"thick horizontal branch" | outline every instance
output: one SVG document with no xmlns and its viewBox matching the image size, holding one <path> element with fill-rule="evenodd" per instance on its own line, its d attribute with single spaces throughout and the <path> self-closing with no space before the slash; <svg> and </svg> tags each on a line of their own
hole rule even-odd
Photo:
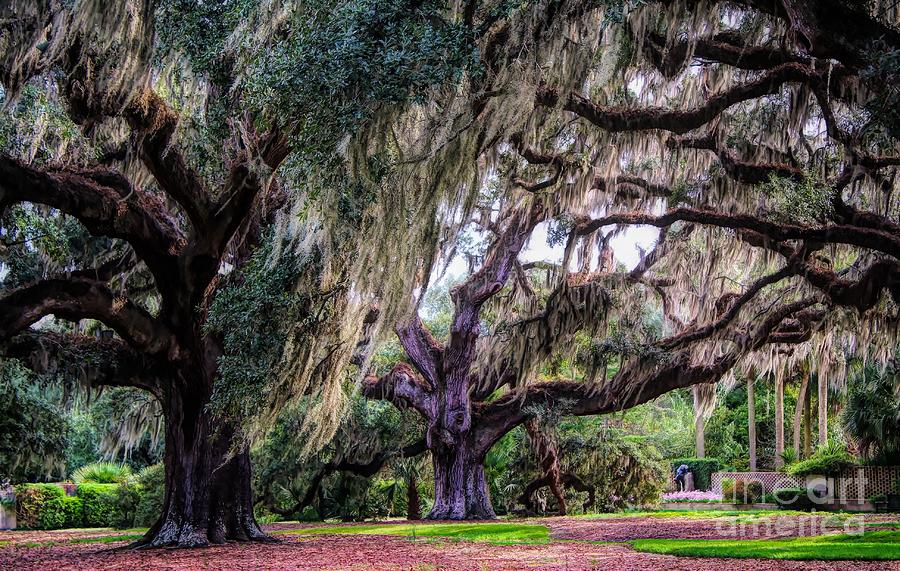
<svg viewBox="0 0 900 571">
<path fill-rule="evenodd" d="M 683 40 L 667 46 L 665 36 L 654 33 L 649 34 L 644 45 L 646 53 L 653 64 L 665 77 L 673 78 L 679 74 L 691 59 L 721 63 L 744 70 L 768 70 L 779 65 L 794 63 L 809 66 L 810 58 L 802 55 L 789 52 L 781 48 L 774 48 L 763 46 L 748 46 L 743 44 L 741 38 L 732 33 L 725 32 L 709 37 L 689 41 Z"/>
<path fill-rule="evenodd" d="M 607 383 L 556 381 L 530 384 L 520 390 L 511 392 L 492 403 L 479 406 L 473 424 L 480 428 L 476 438 L 479 449 L 487 449 L 510 429 L 527 420 L 536 408 L 550 407 L 566 415 L 580 416 L 600 414 L 632 408 L 673 390 L 698 384 L 716 382 L 743 357 L 769 343 L 780 342 L 803 342 L 795 336 L 779 338 L 779 328 L 786 320 L 818 303 L 815 299 L 810 298 L 776 307 L 759 325 L 749 324 L 749 331 L 732 336 L 735 347 L 711 362 L 696 364 L 691 349 L 687 348 L 675 353 L 660 363 L 646 362 L 641 358 L 624 367 Z"/>
<path fill-rule="evenodd" d="M 537 104 L 550 107 L 561 105 L 564 110 L 572 112 L 604 130 L 612 132 L 651 130 L 663 130 L 683 135 L 712 121 L 728 108 L 738 103 L 777 93 L 784 84 L 795 82 L 808 82 L 819 77 L 817 73 L 802 65 L 790 63 L 780 66 L 766 73 L 759 79 L 733 87 L 725 92 L 710 97 L 703 105 L 690 109 L 676 110 L 660 107 L 638 108 L 628 108 L 599 105 L 576 93 L 570 93 L 564 98 L 553 88 L 546 86 L 539 88 L 537 95 Z"/>
<path fill-rule="evenodd" d="M 156 361 L 136 351 L 119 339 L 99 339 L 89 336 L 40 331 L 28 331 L 0 343 L 0 352 L 4 357 L 19 359 L 26 367 L 39 374 L 64 373 L 68 376 L 82 378 L 90 387 L 113 386 L 142 388 L 159 396 L 163 378 L 168 378 Z"/>
<path fill-rule="evenodd" d="M 860 227 L 846 224 L 832 224 L 820 226 L 809 226 L 787 223 L 782 224 L 745 214 L 728 214 L 717 211 L 683 207 L 669 210 L 658 216 L 641 212 L 621 213 L 611 214 L 605 217 L 580 224 L 577 228 L 579 234 L 588 234 L 606 226 L 620 224 L 665 227 L 680 221 L 740 230 L 749 230 L 765 236 L 770 240 L 777 242 L 788 240 L 805 240 L 813 242 L 847 244 L 882 252 L 900 259 L 900 236 L 880 229 Z"/>
<path fill-rule="evenodd" d="M 87 278 L 74 276 L 65 278 L 45 280 L 13 290 L 0 299 L 0 339 L 10 339 L 45 316 L 52 315 L 68 320 L 95 319 L 114 330 L 134 348 L 150 354 L 160 353 L 169 350 L 172 340 L 167 330 L 149 313 L 129 300 L 118 297 L 102 282 Z"/>
<path fill-rule="evenodd" d="M 740 159 L 734 151 L 726 148 L 719 142 L 714 134 L 710 134 L 699 137 L 672 137 L 666 143 L 673 148 L 708 150 L 715 154 L 726 173 L 736 181 L 748 184 L 759 184 L 767 182 L 773 176 L 800 181 L 804 180 L 805 176 L 804 172 L 800 169 L 791 165 L 775 163 L 766 164 L 754 163 Z"/>
<path fill-rule="evenodd" d="M 0 200 L 5 203 L 28 202 L 50 206 L 79 220 L 92 234 L 126 240 L 145 263 L 160 283 L 160 288 L 164 289 L 166 280 L 170 279 L 176 265 L 175 259 L 184 244 L 184 238 L 158 198 L 135 189 L 120 175 L 107 171 L 79 171 L 67 170 L 45 171 L 24 164 L 8 156 L 0 156 Z"/>
</svg>

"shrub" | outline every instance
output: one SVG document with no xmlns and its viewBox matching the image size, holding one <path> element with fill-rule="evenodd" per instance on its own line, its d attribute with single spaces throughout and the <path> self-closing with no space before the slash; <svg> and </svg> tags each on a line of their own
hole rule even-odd
<svg viewBox="0 0 900 571">
<path fill-rule="evenodd" d="M 798 462 L 787 468 L 787 474 L 800 477 L 811 475 L 834 475 L 849 467 L 856 465 L 854 458 L 849 454 L 843 445 L 836 443 L 830 443 L 819 447 L 813 455 L 806 460 Z"/>
<path fill-rule="evenodd" d="M 84 523 L 86 527 L 114 527 L 123 519 L 117 504 L 117 484 L 88 484 L 78 485 L 76 494 L 83 501 L 84 517 Z"/>
<path fill-rule="evenodd" d="M 83 522 L 83 503 L 81 499 L 77 497 L 64 496 L 59 497 L 55 497 L 49 500 L 43 507 L 40 512 L 39 521 L 41 529 L 51 529 L 74 528 L 81 527 Z"/>
<path fill-rule="evenodd" d="M 737 480 L 730 478 L 724 478 L 722 481 L 722 494 L 725 501 L 732 501 L 739 504 L 750 504 L 759 502 L 763 496 L 763 487 L 761 482 L 757 481 L 751 481 Z"/>
<path fill-rule="evenodd" d="M 781 509 L 788 509 L 806 511 L 810 510 L 815 506 L 806 488 L 798 487 L 792 487 L 773 490 L 773 494 L 775 501 Z"/>
<path fill-rule="evenodd" d="M 141 497 L 135 509 L 133 525 L 140 527 L 148 527 L 154 524 L 162 513 L 165 495 L 165 470 L 163 464 L 156 464 L 140 471 L 136 479 L 141 488 Z"/>
<path fill-rule="evenodd" d="M 41 514 L 47 503 L 54 499 L 65 497 L 65 492 L 61 487 L 54 484 L 20 484 L 15 487 L 16 499 L 16 517 L 18 527 L 30 529 L 42 529 Z"/>
<path fill-rule="evenodd" d="M 123 482 L 129 478 L 132 474 L 130 467 L 110 462 L 99 462 L 83 466 L 72 473 L 71 478 L 76 484 L 84 484 L 88 483 L 101 484 L 110 484 Z"/>
<path fill-rule="evenodd" d="M 133 476 L 126 480 L 122 481 L 115 490 L 115 504 L 118 517 L 114 524 L 115 528 L 126 529 L 134 526 L 135 516 L 143 494 L 143 488 L 137 478 Z"/>
<path fill-rule="evenodd" d="M 684 464 L 688 466 L 693 475 L 695 488 L 699 490 L 709 490 L 711 487 L 711 474 L 724 469 L 724 464 L 717 458 L 679 458 L 671 461 L 672 471 L 674 473 L 680 465 Z"/>
</svg>

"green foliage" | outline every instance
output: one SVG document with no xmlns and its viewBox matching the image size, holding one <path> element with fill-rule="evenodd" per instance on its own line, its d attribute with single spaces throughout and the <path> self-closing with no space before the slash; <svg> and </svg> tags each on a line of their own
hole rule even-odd
<svg viewBox="0 0 900 571">
<path fill-rule="evenodd" d="M 900 559 L 900 531 L 880 531 L 860 534 L 827 535 L 786 539 L 740 540 L 704 540 L 654 539 L 638 540 L 631 542 L 636 551 L 690 557 L 742 558 L 788 560 L 864 560 L 887 561 Z"/>
<path fill-rule="evenodd" d="M 743 480 L 737 480 L 730 478 L 722 478 L 722 493 L 724 501 L 732 501 L 739 504 L 750 504 L 760 502 L 763 498 L 763 487 L 761 482 L 755 481 L 747 482 Z"/>
<path fill-rule="evenodd" d="M 214 300 L 204 327 L 208 333 L 222 336 L 225 352 L 219 359 L 219 376 L 215 385 L 212 406 L 218 413 L 233 419 L 251 418 L 268 400 L 273 383 L 273 372 L 282 355 L 289 325 L 311 326 L 322 316 L 309 313 L 309 300 L 293 293 L 293 285 L 301 271 L 315 271 L 313 263 L 303 264 L 290 255 L 281 256 L 274 265 L 270 264 L 273 246 L 272 240 L 266 240 L 242 269 L 240 281 L 219 291 Z"/>
<path fill-rule="evenodd" d="M 855 440 L 862 455 L 872 463 L 891 465 L 900 464 L 900 387 L 900 372 L 895 364 L 885 369 L 880 369 L 873 365 L 865 365 L 855 368 L 850 378 L 850 389 L 847 403 L 841 418 L 847 433 Z"/>
<path fill-rule="evenodd" d="M 895 139 L 900 138 L 900 90 L 896 89 L 900 82 L 900 49 L 884 41 L 880 40 L 873 44 L 872 48 L 865 53 L 867 66 L 860 75 L 867 83 L 875 88 L 867 103 L 866 108 L 873 123 L 869 128 L 874 129 L 881 128 L 891 137 Z"/>
<path fill-rule="evenodd" d="M 84 517 L 83 503 L 81 499 L 77 497 L 64 496 L 53 498 L 46 502 L 40 512 L 39 522 L 41 529 L 51 529 L 74 528 L 81 527 Z"/>
<path fill-rule="evenodd" d="M 15 487 L 16 499 L 16 518 L 18 527 L 29 529 L 43 529 L 43 523 L 42 514 L 48 503 L 65 497 L 65 492 L 62 487 L 54 484 L 20 484 Z"/>
<path fill-rule="evenodd" d="M 833 209 L 834 192 L 821 178 L 817 173 L 805 170 L 802 182 L 791 179 L 770 175 L 769 181 L 761 186 L 762 191 L 774 201 L 776 217 L 787 222 L 802 223 L 815 223 L 828 219 Z"/>
<path fill-rule="evenodd" d="M 670 461 L 672 473 L 683 464 L 687 465 L 693 474 L 695 488 L 699 490 L 709 490 L 711 487 L 711 474 L 723 470 L 725 466 L 720 459 L 712 457 L 706 458 L 677 458 Z"/>
<path fill-rule="evenodd" d="M 120 482 L 115 491 L 115 505 L 118 516 L 114 524 L 115 527 L 122 529 L 130 528 L 134 526 L 135 519 L 138 508 L 144 495 L 143 489 L 137 477 L 132 476 Z"/>
<path fill-rule="evenodd" d="M 77 486 L 76 495 L 83 501 L 85 527 L 114 527 L 122 521 L 122 515 L 118 507 L 117 492 L 118 484 L 97 484 L 85 483 Z"/>
<path fill-rule="evenodd" d="M 463 24 L 445 20 L 446 3 L 433 0 L 411 4 L 400 0 L 357 0 L 351 1 L 318 0 L 304 3 L 296 9 L 291 21 L 292 33 L 259 53 L 252 65 L 245 88 L 248 104 L 271 118 L 284 118 L 296 122 L 300 129 L 295 142 L 300 154 L 314 159 L 316 163 L 327 164 L 337 142 L 370 120 L 379 107 L 422 97 L 425 91 L 459 76 L 460 72 L 477 61 L 469 30 Z"/>
<path fill-rule="evenodd" d="M 64 476 L 60 467 L 63 463 L 62 451 L 66 448 L 67 427 L 63 411 L 43 395 L 38 387 L 32 384 L 34 376 L 14 361 L 3 360 L 0 364 L 0 479 L 8 478 L 12 481 L 41 480 L 51 475 Z"/>
<path fill-rule="evenodd" d="M 827 444 L 820 446 L 810 458 L 796 463 L 788 467 L 786 471 L 789 475 L 801 477 L 811 475 L 834 475 L 849 467 L 856 465 L 856 461 L 847 451 L 845 446 L 841 443 L 832 441 Z"/>
<path fill-rule="evenodd" d="M 165 468 L 163 464 L 155 464 L 140 471 L 137 476 L 137 482 L 140 489 L 140 498 L 135 508 L 133 525 L 140 527 L 151 527 L 162 514 L 165 498 Z"/>
<path fill-rule="evenodd" d="M 85 484 L 89 483 L 102 484 L 106 484 L 121 483 L 131 477 L 132 473 L 131 469 L 127 465 L 108 462 L 98 462 L 83 466 L 74 471 L 71 476 L 72 481 L 77 484 Z"/>
</svg>

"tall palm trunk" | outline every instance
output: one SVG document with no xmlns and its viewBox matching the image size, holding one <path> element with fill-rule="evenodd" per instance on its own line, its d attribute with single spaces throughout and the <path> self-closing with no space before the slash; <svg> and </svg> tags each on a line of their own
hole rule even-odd
<svg viewBox="0 0 900 571">
<path fill-rule="evenodd" d="M 776 431 L 775 454 L 775 463 L 776 467 L 782 467 L 784 463 L 783 457 L 784 447 L 784 380 L 780 375 L 776 375 L 776 398 L 775 425 Z"/>
<path fill-rule="evenodd" d="M 705 424 L 702 412 L 701 401 L 700 387 L 696 384 L 692 389 L 694 405 L 695 423 L 695 453 L 697 458 L 705 458 Z"/>
<path fill-rule="evenodd" d="M 809 379 L 810 375 L 808 368 L 804 368 L 803 374 L 794 414 L 793 429 L 793 446 L 795 458 L 800 459 L 801 455 L 801 434 L 803 415 L 803 410 L 807 407 Z"/>
<path fill-rule="evenodd" d="M 820 372 L 818 376 L 818 428 L 819 432 L 818 439 L 820 445 L 826 444 L 828 440 L 828 388 L 827 377 Z"/>
<path fill-rule="evenodd" d="M 756 427 L 755 404 L 755 375 L 752 371 L 747 382 L 748 427 L 749 455 L 750 471 L 757 471 L 757 444 Z"/>
</svg>

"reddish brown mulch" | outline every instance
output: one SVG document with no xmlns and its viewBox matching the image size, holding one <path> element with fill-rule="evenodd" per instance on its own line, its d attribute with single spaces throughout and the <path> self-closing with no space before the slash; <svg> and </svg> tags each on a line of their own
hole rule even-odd
<svg viewBox="0 0 900 571">
<path fill-rule="evenodd" d="M 393 570 L 482 570 L 509 571 L 522 569 L 565 570 L 603 569 L 613 571 L 639 569 L 643 571 L 664 570 L 704 571 L 849 570 L 900 570 L 900 562 L 798 562 L 788 561 L 686 558 L 640 553 L 625 545 L 598 544 L 564 541 L 543 545 L 495 545 L 488 543 L 425 539 L 414 542 L 401 537 L 358 535 L 304 535 L 276 534 L 280 541 L 275 544 L 232 544 L 192 550 L 155 549 L 138 552 L 112 549 L 128 546 L 126 542 L 77 544 L 58 544 L 73 539 L 108 536 L 116 533 L 109 530 L 75 530 L 47 532 L 0 532 L 0 541 L 13 543 L 0 548 L 0 570 L 115 570 L 176 569 L 349 570 L 370 571 Z M 729 528 L 721 521 L 734 523 L 732 518 L 701 520 L 682 517 L 664 518 L 631 517 L 627 518 L 546 518 L 527 522 L 548 525 L 554 538 L 601 541 L 621 541 L 640 538 L 690 538 L 755 537 L 751 535 L 720 535 Z M 266 526 L 270 532 L 320 525 L 291 523 Z M 828 532 L 829 526 L 823 527 L 820 515 L 816 520 L 815 533 Z M 28 544 L 56 542 L 40 547 L 24 547 Z M 805 524 L 807 530 L 812 529 L 811 520 Z"/>
<path fill-rule="evenodd" d="M 861 522 L 894 521 L 895 517 L 887 517 L 868 514 L 842 521 L 830 515 L 811 515 L 800 516 L 782 516 L 751 519 L 728 517 L 701 519 L 674 516 L 670 518 L 649 517 L 595 518 L 548 518 L 540 521 L 551 529 L 551 537 L 558 539 L 619 542 L 641 539 L 749 539 L 780 538 L 821 535 L 826 533 L 846 531 L 859 531 Z"/>
<path fill-rule="evenodd" d="M 38 570 L 129 570 L 164 569 L 187 570 L 201 569 L 270 570 L 290 569 L 309 570 L 353 570 L 368 571 L 397 570 L 436 571 L 479 570 L 508 571 L 524 569 L 549 570 L 582 570 L 599 569 L 614 571 L 639 569 L 643 571 L 659 570 L 710 571 L 764 571 L 812 569 L 827 571 L 900 569 L 897 564 L 840 562 L 799 562 L 740 560 L 694 559 L 638 553 L 623 545 L 600 545 L 585 543 L 563 542 L 544 545 L 501 546 L 483 543 L 410 540 L 386 536 L 342 536 L 288 537 L 275 545 L 237 544 L 191 550 L 109 551 L 110 544 L 79 544 L 40 548 L 0 548 L 0 569 Z"/>
</svg>

